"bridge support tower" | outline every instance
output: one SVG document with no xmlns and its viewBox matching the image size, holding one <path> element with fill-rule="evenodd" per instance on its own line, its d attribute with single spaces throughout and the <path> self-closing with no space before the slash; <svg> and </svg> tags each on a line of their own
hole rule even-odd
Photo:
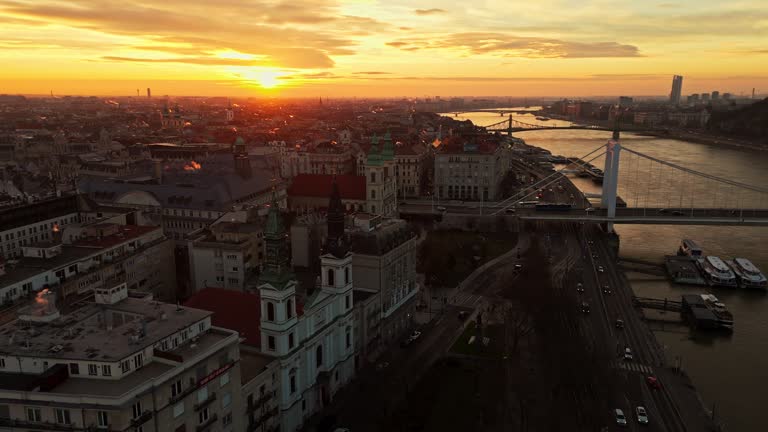
<svg viewBox="0 0 768 432">
<path fill-rule="evenodd" d="M 619 131 L 614 131 L 613 137 L 606 144 L 605 164 L 604 168 L 603 187 L 601 202 L 602 206 L 606 210 L 608 218 L 614 218 L 616 213 L 616 207 L 619 169 L 619 165 L 621 146 L 619 140 Z M 613 222 L 608 222 L 606 228 L 606 232 L 614 232 L 613 226 Z"/>
</svg>

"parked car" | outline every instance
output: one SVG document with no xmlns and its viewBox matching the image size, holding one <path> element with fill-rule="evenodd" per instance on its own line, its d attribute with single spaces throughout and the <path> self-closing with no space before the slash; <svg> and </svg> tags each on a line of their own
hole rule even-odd
<svg viewBox="0 0 768 432">
<path fill-rule="evenodd" d="M 662 208 L 658 210 L 658 213 L 663 214 L 668 212 L 669 211 L 665 208 Z"/>
<path fill-rule="evenodd" d="M 636 408 L 637 422 L 641 424 L 648 424 L 649 420 L 645 408 L 641 406 L 637 406 Z"/>
<path fill-rule="evenodd" d="M 577 283 L 576 290 L 577 288 L 577 292 L 582 293 L 585 291 L 582 283 Z"/>
<path fill-rule="evenodd" d="M 627 421 L 625 416 L 622 410 L 620 409 L 615 409 L 615 420 L 618 425 L 625 426 L 627 425 Z"/>
<path fill-rule="evenodd" d="M 511 214 L 516 212 L 517 211 L 513 208 L 507 208 L 506 210 L 505 208 L 505 213 L 507 213 Z"/>
<path fill-rule="evenodd" d="M 439 211 L 443 212 L 447 211 L 446 207 L 442 206 L 438 206 L 435 208 Z"/>
<path fill-rule="evenodd" d="M 518 272 L 522 270 L 523 266 L 522 264 L 516 264 L 513 266 L 513 270 L 516 272 Z"/>
<path fill-rule="evenodd" d="M 608 285 L 604 285 L 602 289 L 602 292 L 605 294 L 610 294 L 612 293 L 611 289 Z"/>
<path fill-rule="evenodd" d="M 620 319 L 617 319 L 615 322 L 615 327 L 619 329 L 623 329 L 624 327 L 624 321 Z"/>
<path fill-rule="evenodd" d="M 595 211 L 596 210 L 592 207 L 590 207 L 585 209 L 585 212 L 590 213 Z"/>
<path fill-rule="evenodd" d="M 685 215 L 685 213 L 681 211 L 677 210 L 673 211 L 672 210 L 672 215 L 677 216 L 681 216 Z"/>
<path fill-rule="evenodd" d="M 597 270 L 599 273 L 603 273 L 604 271 L 604 270 L 603 266 L 598 266 Z"/>
</svg>

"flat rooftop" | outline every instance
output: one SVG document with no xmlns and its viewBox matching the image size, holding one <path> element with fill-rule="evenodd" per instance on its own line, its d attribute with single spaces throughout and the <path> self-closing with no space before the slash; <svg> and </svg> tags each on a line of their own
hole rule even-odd
<svg viewBox="0 0 768 432">
<path fill-rule="evenodd" d="M 264 354 L 245 348 L 241 347 L 240 354 L 241 380 L 241 384 L 246 384 L 263 372 L 270 363 L 276 360 L 277 358 Z"/>
<path fill-rule="evenodd" d="M 62 359 L 102 361 L 117 361 L 156 343 L 183 329 L 211 315 L 211 312 L 159 302 L 130 298 L 126 298 L 113 305 L 91 303 L 47 323 L 42 323 L 16 320 L 0 327 L 0 354 L 29 357 L 38 357 Z M 43 313 L 41 305 L 35 315 Z"/>
</svg>

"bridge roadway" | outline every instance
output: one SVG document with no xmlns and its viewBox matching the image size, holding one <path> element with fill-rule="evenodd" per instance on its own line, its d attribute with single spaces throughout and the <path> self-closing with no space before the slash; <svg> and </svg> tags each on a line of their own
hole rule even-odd
<svg viewBox="0 0 768 432">
<path fill-rule="evenodd" d="M 445 202 L 441 203 L 422 200 L 404 202 L 400 204 L 399 210 L 402 215 L 420 214 L 489 215 L 496 213 L 517 216 L 520 220 L 567 222 L 603 223 L 612 222 L 616 224 L 692 225 L 743 226 L 768 226 L 768 209 L 747 209 L 741 210 L 705 208 L 684 209 L 640 208 L 617 208 L 615 218 L 607 217 L 603 208 L 590 212 L 580 209 L 557 211 L 545 211 L 532 208 L 521 208 L 507 209 L 496 202 L 485 203 L 477 202 Z"/>
</svg>

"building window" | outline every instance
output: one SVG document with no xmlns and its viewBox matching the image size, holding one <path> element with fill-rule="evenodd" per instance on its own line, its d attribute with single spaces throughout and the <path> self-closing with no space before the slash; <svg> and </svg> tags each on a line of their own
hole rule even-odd
<svg viewBox="0 0 768 432">
<path fill-rule="evenodd" d="M 377 190 L 373 189 L 371 191 L 371 199 L 376 199 L 376 191 Z"/>
<path fill-rule="evenodd" d="M 71 422 L 70 411 L 66 409 L 57 409 L 59 408 L 55 409 L 56 423 L 61 424 L 67 424 L 65 425 L 71 424 Z"/>
<path fill-rule="evenodd" d="M 4 358 L 0 358 L 0 368 L 4 368 L 6 367 L 5 360 Z"/>
<path fill-rule="evenodd" d="M 293 395 L 296 391 L 297 390 L 296 377 L 296 369 L 292 369 L 290 373 L 289 380 L 289 390 L 290 390 L 289 394 Z"/>
<path fill-rule="evenodd" d="M 228 392 L 222 396 L 222 407 L 225 408 L 229 407 L 231 403 L 231 394 Z"/>
<path fill-rule="evenodd" d="M 294 345 L 294 334 L 292 333 L 291 332 L 288 336 L 288 347 L 289 349 L 293 349 Z"/>
<path fill-rule="evenodd" d="M 371 183 L 376 183 L 376 174 L 375 172 L 371 172 L 370 179 L 371 177 Z"/>
<path fill-rule="evenodd" d="M 141 368 L 143 365 L 143 354 L 140 353 L 135 356 L 134 357 L 134 368 L 137 369 Z"/>
<path fill-rule="evenodd" d="M 231 424 L 232 422 L 232 413 L 228 413 L 222 417 L 222 422 L 223 426 L 227 426 Z"/>
<path fill-rule="evenodd" d="M 351 347 L 351 331 L 349 327 L 346 330 L 346 347 L 349 348 Z"/>
<path fill-rule="evenodd" d="M 26 412 L 27 420 L 31 422 L 40 422 L 42 421 L 41 412 L 40 408 L 34 408 L 28 407 L 27 409 L 26 407 Z"/>
<path fill-rule="evenodd" d="M 290 299 L 289 298 L 286 304 L 286 315 L 288 319 L 292 318 L 293 316 L 293 301 Z"/>
<path fill-rule="evenodd" d="M 70 375 L 78 375 L 79 373 L 79 364 L 77 363 L 70 363 L 69 366 L 70 371 Z"/>
<path fill-rule="evenodd" d="M 203 424 L 208 420 L 210 416 L 209 409 L 206 407 L 199 412 L 198 416 L 199 424 Z"/>
<path fill-rule="evenodd" d="M 208 392 L 207 387 L 202 387 L 197 393 L 197 403 L 201 403 L 205 402 L 208 398 Z"/>
<path fill-rule="evenodd" d="M 126 360 L 121 362 L 121 369 L 122 373 L 127 373 L 131 369 L 129 360 Z"/>
<path fill-rule="evenodd" d="M 142 412 L 142 410 L 141 401 L 139 400 L 132 405 L 132 418 L 135 419 L 141 416 Z"/>
<path fill-rule="evenodd" d="M 316 349 L 316 367 L 318 367 L 322 366 L 323 362 L 323 349 L 322 345 L 318 345 Z"/>
<path fill-rule="evenodd" d="M 220 386 L 223 386 L 229 383 L 230 381 L 230 376 L 229 372 L 225 372 L 220 378 Z"/>
<path fill-rule="evenodd" d="M 182 383 L 181 379 L 179 379 L 171 385 L 171 397 L 174 398 L 181 394 L 182 392 Z"/>
<path fill-rule="evenodd" d="M 94 364 L 89 364 L 88 367 L 88 373 L 93 376 L 98 375 L 98 366 Z"/>
<path fill-rule="evenodd" d="M 105 411 L 98 411 L 97 414 L 97 426 L 100 428 L 106 428 L 109 426 L 109 422 L 108 413 Z"/>
<path fill-rule="evenodd" d="M 275 318 L 275 311 L 274 304 L 268 301 L 267 306 L 267 320 L 271 322 L 274 322 Z"/>
<path fill-rule="evenodd" d="M 111 366 L 109 365 L 102 365 L 102 375 L 105 376 L 111 376 Z"/>
<path fill-rule="evenodd" d="M 333 287 L 331 286 L 335 286 L 335 273 L 333 269 L 328 269 L 327 272 L 327 285 Z"/>
<path fill-rule="evenodd" d="M 345 267 L 344 271 L 345 277 L 345 285 L 348 285 L 350 282 L 350 274 L 349 267 Z"/>
<path fill-rule="evenodd" d="M 184 414 L 185 408 L 184 403 L 180 402 L 173 407 L 173 414 L 174 418 L 178 418 L 180 416 Z"/>
<path fill-rule="evenodd" d="M 274 351 L 275 349 L 275 337 L 273 336 L 268 336 L 267 341 L 268 339 L 268 348 L 270 351 Z"/>
<path fill-rule="evenodd" d="M 345 298 L 345 304 L 346 310 L 350 309 L 351 305 L 351 295 L 348 294 Z"/>
</svg>

